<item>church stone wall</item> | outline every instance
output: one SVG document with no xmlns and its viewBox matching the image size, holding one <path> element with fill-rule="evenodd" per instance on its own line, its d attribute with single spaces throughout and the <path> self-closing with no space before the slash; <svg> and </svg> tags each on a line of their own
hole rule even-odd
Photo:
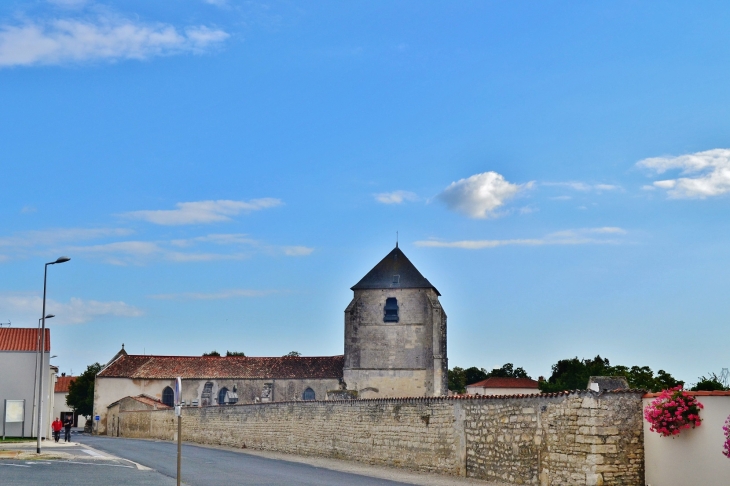
<svg viewBox="0 0 730 486">
<path fill-rule="evenodd" d="M 302 399 L 305 388 L 310 388 L 314 391 L 316 399 L 325 399 L 327 392 L 339 388 L 340 382 L 336 379 L 182 379 L 182 398 L 188 405 L 197 400 L 199 406 L 203 405 L 201 397 L 206 382 L 212 382 L 211 398 L 212 404 L 217 404 L 218 392 L 224 387 L 231 391 L 236 386 L 240 404 L 253 403 L 260 399 L 265 385 L 270 383 L 272 386 L 271 401 L 294 401 Z M 94 415 L 99 415 L 100 420 L 94 424 L 96 434 L 112 434 L 111 410 L 107 408 L 110 404 L 126 397 L 144 394 L 161 400 L 164 387 L 174 388 L 175 382 L 170 379 L 139 379 L 104 377 L 96 377 L 94 392 Z"/>
<path fill-rule="evenodd" d="M 345 353 L 344 380 L 349 390 L 358 390 L 360 398 L 370 398 L 416 396 L 438 396 L 446 394 L 445 380 L 446 354 L 446 318 L 438 301 L 438 296 L 433 289 L 407 289 L 394 288 L 384 289 L 356 290 L 353 300 L 345 312 Z M 399 322 L 383 322 L 386 299 L 394 296 L 398 302 Z"/>
<path fill-rule="evenodd" d="M 464 399 L 430 398 L 297 402 L 183 409 L 183 440 L 203 444 L 222 445 L 353 460 L 371 464 L 401 467 L 444 474 L 465 476 L 509 484 L 552 485 L 619 485 L 644 486 L 644 461 L 641 393 L 631 391 L 600 394 L 591 390 L 557 395 L 537 395 L 522 397 L 485 397 Z M 120 436 L 171 440 L 175 435 L 175 420 L 173 411 L 121 412 Z"/>
</svg>

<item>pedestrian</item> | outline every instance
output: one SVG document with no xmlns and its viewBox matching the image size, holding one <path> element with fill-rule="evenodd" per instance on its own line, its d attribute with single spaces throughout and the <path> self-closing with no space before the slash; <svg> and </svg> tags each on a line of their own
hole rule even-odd
<svg viewBox="0 0 730 486">
<path fill-rule="evenodd" d="M 68 442 L 72 439 L 70 438 L 71 432 L 71 428 L 73 425 L 73 420 L 71 416 L 67 416 L 63 423 L 64 427 L 64 438 L 65 442 Z"/>
<path fill-rule="evenodd" d="M 59 442 L 60 436 L 60 432 L 63 427 L 63 425 L 61 421 L 60 421 L 58 417 L 56 417 L 55 421 L 51 424 L 53 435 L 55 442 Z"/>
</svg>

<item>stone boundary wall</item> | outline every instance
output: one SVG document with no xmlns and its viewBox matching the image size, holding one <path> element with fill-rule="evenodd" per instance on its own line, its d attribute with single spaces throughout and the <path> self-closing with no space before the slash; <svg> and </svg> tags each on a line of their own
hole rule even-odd
<svg viewBox="0 0 730 486">
<path fill-rule="evenodd" d="M 204 444 L 243 447 L 296 454 L 330 457 L 445 474 L 465 476 L 511 484 L 558 485 L 644 485 L 644 461 L 642 417 L 642 391 L 603 392 L 581 391 L 555 394 L 502 397 L 414 398 L 272 403 L 183 409 L 183 440 Z M 175 437 L 176 421 L 173 410 L 133 411 L 120 413 L 119 436 L 171 440 Z"/>
</svg>

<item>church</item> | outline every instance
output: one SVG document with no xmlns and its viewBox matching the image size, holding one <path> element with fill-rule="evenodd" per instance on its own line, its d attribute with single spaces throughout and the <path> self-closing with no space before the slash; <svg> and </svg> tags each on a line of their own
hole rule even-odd
<svg viewBox="0 0 730 486">
<path fill-rule="evenodd" d="M 397 246 L 351 288 L 354 297 L 345 310 L 344 335 L 344 355 L 321 357 L 170 356 L 130 355 L 122 348 L 96 377 L 94 396 L 95 433 L 114 434 L 120 412 L 172 406 L 175 378 L 182 377 L 181 399 L 184 407 L 198 407 L 287 401 L 441 396 L 448 394 L 447 317 L 439 301 L 440 293 L 418 270 Z"/>
</svg>

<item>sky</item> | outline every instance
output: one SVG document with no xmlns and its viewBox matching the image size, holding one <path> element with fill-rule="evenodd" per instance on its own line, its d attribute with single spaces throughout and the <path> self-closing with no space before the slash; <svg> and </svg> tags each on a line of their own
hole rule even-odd
<svg viewBox="0 0 730 486">
<path fill-rule="evenodd" d="M 228 0 L 146 1 L 3 1 L 0 18 L 0 322 L 35 328 L 42 313 L 43 265 L 63 255 L 72 261 L 48 267 L 47 308 L 55 366 L 77 375 L 93 362 L 105 363 L 124 345 L 131 354 L 198 355 L 210 351 L 242 351 L 251 356 L 334 355 L 343 353 L 344 310 L 352 298 L 351 288 L 396 244 L 439 291 L 448 319 L 449 366 L 494 368 L 510 362 L 534 376 L 548 376 L 557 359 L 603 357 L 615 364 L 663 369 L 688 382 L 730 366 L 727 349 L 727 290 L 730 283 L 730 195 L 730 6 L 725 2 L 560 2 L 265 2 Z"/>
</svg>

